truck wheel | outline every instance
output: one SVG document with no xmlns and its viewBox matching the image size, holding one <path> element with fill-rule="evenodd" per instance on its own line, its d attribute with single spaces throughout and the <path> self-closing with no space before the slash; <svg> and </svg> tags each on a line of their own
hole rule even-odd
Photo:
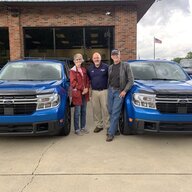
<svg viewBox="0 0 192 192">
<path fill-rule="evenodd" d="M 61 136 L 65 136 L 69 135 L 71 128 L 71 109 L 69 103 L 69 101 L 67 101 L 67 103 L 64 119 L 64 125 L 61 130 L 59 134 Z"/>
<path fill-rule="evenodd" d="M 131 129 L 128 125 L 128 119 L 127 118 L 126 111 L 125 107 L 123 107 L 120 115 L 119 122 L 119 129 L 121 133 L 121 134 L 126 135 L 128 135 L 133 134 Z"/>
</svg>

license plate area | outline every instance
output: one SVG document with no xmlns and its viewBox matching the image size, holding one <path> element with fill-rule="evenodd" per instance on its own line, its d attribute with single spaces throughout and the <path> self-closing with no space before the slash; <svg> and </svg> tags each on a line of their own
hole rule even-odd
<svg viewBox="0 0 192 192">
<path fill-rule="evenodd" d="M 14 115 L 14 108 L 12 107 L 5 107 L 4 110 L 4 115 Z"/>
<path fill-rule="evenodd" d="M 178 113 L 182 114 L 186 114 L 187 112 L 187 105 L 185 104 L 179 104 L 178 109 Z"/>
</svg>

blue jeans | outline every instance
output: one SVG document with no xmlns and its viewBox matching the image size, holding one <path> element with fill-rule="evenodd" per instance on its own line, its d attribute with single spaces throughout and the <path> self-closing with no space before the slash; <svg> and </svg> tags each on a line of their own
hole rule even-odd
<svg viewBox="0 0 192 192">
<path fill-rule="evenodd" d="M 85 97 L 86 96 L 82 96 L 82 105 L 75 105 L 74 110 L 74 124 L 75 132 L 79 131 L 83 128 L 85 128 L 86 122 L 86 109 L 87 103 Z M 79 118 L 80 120 L 80 127 L 79 124 Z"/>
<path fill-rule="evenodd" d="M 125 98 L 120 98 L 119 95 L 120 95 L 120 91 L 115 89 L 111 87 L 109 87 L 108 92 L 108 109 L 110 117 L 110 128 L 109 126 L 108 134 L 114 136 L 116 132 L 118 127 L 118 123 L 122 107 L 124 99 Z"/>
</svg>

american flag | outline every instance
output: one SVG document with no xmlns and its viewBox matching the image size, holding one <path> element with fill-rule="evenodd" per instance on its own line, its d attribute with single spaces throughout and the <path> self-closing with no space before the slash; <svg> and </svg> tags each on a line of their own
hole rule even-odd
<svg viewBox="0 0 192 192">
<path fill-rule="evenodd" d="M 162 41 L 154 37 L 154 43 L 160 43 L 161 45 Z"/>
</svg>

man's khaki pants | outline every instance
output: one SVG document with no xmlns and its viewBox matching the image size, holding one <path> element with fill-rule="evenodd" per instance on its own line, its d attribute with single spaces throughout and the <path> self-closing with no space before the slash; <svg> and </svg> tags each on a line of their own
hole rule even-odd
<svg viewBox="0 0 192 192">
<path fill-rule="evenodd" d="M 109 128 L 109 115 L 107 106 L 108 90 L 106 89 L 101 91 L 93 90 L 92 91 L 92 101 L 93 113 L 93 117 L 96 127 L 101 128 L 105 128 L 105 129 Z"/>
</svg>

